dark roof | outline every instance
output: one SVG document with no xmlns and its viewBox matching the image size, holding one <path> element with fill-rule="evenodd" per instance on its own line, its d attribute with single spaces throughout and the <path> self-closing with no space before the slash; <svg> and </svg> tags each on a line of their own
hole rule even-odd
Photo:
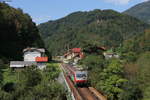
<svg viewBox="0 0 150 100">
<path fill-rule="evenodd" d="M 27 48 L 23 50 L 23 52 L 32 51 L 36 51 L 43 52 L 44 54 L 45 50 L 44 48 Z"/>
<path fill-rule="evenodd" d="M 108 50 L 104 47 L 97 47 L 100 49 L 106 51 L 104 50 Z"/>
</svg>

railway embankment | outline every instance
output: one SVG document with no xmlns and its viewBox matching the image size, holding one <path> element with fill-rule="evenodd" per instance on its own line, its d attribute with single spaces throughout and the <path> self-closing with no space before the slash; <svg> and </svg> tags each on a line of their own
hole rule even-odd
<svg viewBox="0 0 150 100">
<path fill-rule="evenodd" d="M 64 67 L 67 65 L 61 64 L 60 63 L 60 67 L 62 71 L 60 75 L 60 78 L 63 78 L 63 80 L 61 79 L 58 81 L 62 82 L 62 85 L 64 81 L 65 85 L 65 86 L 68 91 L 69 92 L 68 97 L 70 97 L 70 99 L 75 100 L 107 100 L 107 98 L 97 91 L 95 88 L 91 87 L 79 87 L 74 85 L 74 84 L 70 79 L 66 73 L 66 68 L 68 67 Z"/>
</svg>

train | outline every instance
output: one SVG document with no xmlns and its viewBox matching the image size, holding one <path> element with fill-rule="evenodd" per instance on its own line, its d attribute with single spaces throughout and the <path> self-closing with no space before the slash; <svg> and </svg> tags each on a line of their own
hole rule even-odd
<svg viewBox="0 0 150 100">
<path fill-rule="evenodd" d="M 66 66 L 67 74 L 68 76 L 73 82 L 76 86 L 86 86 L 88 82 L 88 74 L 87 70 L 80 68 L 79 68 L 75 66 Z"/>
</svg>

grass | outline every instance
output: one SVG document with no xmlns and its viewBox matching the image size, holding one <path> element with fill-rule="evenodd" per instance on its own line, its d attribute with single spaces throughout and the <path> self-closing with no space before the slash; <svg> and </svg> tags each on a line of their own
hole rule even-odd
<svg viewBox="0 0 150 100">
<path fill-rule="evenodd" d="M 13 82 L 16 83 L 17 82 L 17 78 L 18 74 L 17 76 L 18 72 L 12 72 L 10 68 L 6 68 L 8 69 L 2 69 L 3 75 L 3 80 L 4 84 L 9 82 Z"/>
<path fill-rule="evenodd" d="M 48 67 L 52 66 L 56 66 L 59 70 L 60 69 L 59 65 L 60 67 L 60 62 L 55 62 L 53 61 L 48 63 L 47 64 Z"/>
<path fill-rule="evenodd" d="M 59 66 L 60 64 L 61 63 L 51 62 L 49 63 L 47 63 L 47 65 L 52 66 Z"/>
</svg>

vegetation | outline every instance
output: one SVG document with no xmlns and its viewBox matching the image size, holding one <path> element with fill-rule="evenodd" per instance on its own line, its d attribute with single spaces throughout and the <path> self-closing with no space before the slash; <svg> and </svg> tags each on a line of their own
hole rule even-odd
<svg viewBox="0 0 150 100">
<path fill-rule="evenodd" d="M 137 79 L 139 83 L 139 85 L 143 93 L 144 99 L 145 100 L 146 100 L 150 99 L 150 83 L 149 85 L 150 81 L 150 78 L 149 80 L 150 75 L 149 70 L 150 72 L 150 61 L 149 63 L 150 59 L 150 52 L 145 52 L 147 53 L 142 54 L 138 59 L 136 63 L 137 65 L 138 70 L 137 75 Z"/>
<path fill-rule="evenodd" d="M 105 95 L 110 100 L 141 100 L 142 96 L 143 96 L 141 88 L 139 87 L 139 83 L 136 82 L 138 81 L 134 81 L 132 80 L 127 78 L 124 74 L 124 62 L 122 62 L 118 59 L 112 59 L 106 60 L 100 55 L 96 55 L 90 54 L 92 55 L 87 55 L 86 58 L 80 61 L 80 64 L 88 69 L 89 84 L 94 87 Z"/>
<path fill-rule="evenodd" d="M 33 66 L 31 66 L 25 69 L 12 71 L 8 66 L 8 61 L 13 60 L 22 60 L 22 50 L 27 47 L 40 47 L 44 48 L 45 47 L 44 43 L 39 34 L 38 28 L 36 26 L 29 15 L 25 13 L 20 9 L 16 9 L 4 3 L 0 3 L 0 47 L 1 45 L 0 54 L 0 100 L 65 100 L 65 93 L 64 89 L 56 80 L 58 77 L 60 71 L 58 70 L 58 66 L 54 65 L 48 65 L 46 69 L 42 71 L 38 69 Z M 50 57 L 51 57 L 50 53 L 46 50 L 46 54 Z"/>
<path fill-rule="evenodd" d="M 131 8 L 124 12 L 124 13 L 135 17 L 145 22 L 150 24 L 150 11 L 149 13 L 150 7 L 150 1 L 146 1 L 148 2 L 144 2 L 137 5 Z"/>
<path fill-rule="evenodd" d="M 140 100 L 141 96 L 141 92 L 139 88 L 136 86 L 135 86 L 133 82 L 131 82 L 126 78 L 125 77 L 123 73 L 124 73 L 124 69 L 123 64 L 119 59 L 113 59 L 105 60 L 104 57 L 103 57 L 99 55 L 95 55 L 91 54 L 92 55 L 89 55 L 84 59 L 80 61 L 80 65 L 81 64 L 87 68 L 89 73 L 88 75 L 89 77 L 89 83 L 94 87 L 100 91 L 103 92 L 104 96 L 105 94 L 109 100 Z M 128 91 L 131 90 L 133 91 Z M 127 86 L 129 87 L 126 87 Z"/>
<path fill-rule="evenodd" d="M 139 93 L 141 92 L 141 96 L 143 99 L 141 100 L 148 100 L 150 99 L 149 94 L 150 94 L 149 85 L 146 84 L 149 83 L 149 70 L 150 62 L 149 64 L 150 57 L 149 59 L 150 51 L 150 39 L 149 41 L 150 35 L 150 30 L 146 30 L 142 35 L 138 36 L 135 37 L 126 41 L 124 41 L 123 47 L 119 48 L 120 52 L 122 52 L 122 60 L 124 60 L 124 73 L 125 77 L 131 82 L 138 86 L 140 90 Z"/>
<path fill-rule="evenodd" d="M 124 41 L 123 47 L 121 51 L 122 52 L 124 53 L 129 52 L 140 53 L 148 51 L 150 51 L 150 39 L 149 41 L 150 35 L 150 30 L 145 30 L 145 31 L 142 35 L 134 37 L 134 38 L 129 39 L 126 41 Z"/>
<path fill-rule="evenodd" d="M 22 50 L 27 47 L 44 47 L 44 43 L 41 38 L 39 34 L 38 30 L 35 24 L 36 23 L 33 23 L 31 18 L 28 14 L 24 13 L 23 12 L 21 9 L 17 9 L 13 8 L 8 5 L 4 3 L 0 3 L 0 47 L 1 45 L 0 54 L 0 58 L 4 60 L 21 60 L 22 58 Z"/>
<path fill-rule="evenodd" d="M 66 99 L 65 96 L 66 95 L 64 90 L 63 88 L 56 80 L 58 76 L 60 71 L 58 67 L 59 66 L 53 65 L 48 65 L 46 69 L 42 71 L 41 71 L 33 66 L 21 70 L 16 72 L 17 71 L 5 71 L 10 74 L 14 76 L 12 80 L 8 80 L 2 81 L 3 83 L 0 89 L 0 99 L 3 100 L 39 100 L 64 100 Z M 12 77 L 7 75 L 7 77 Z M 9 78 L 8 78 L 6 79 L 11 79 Z"/>
<path fill-rule="evenodd" d="M 146 52 L 143 52 L 137 56 L 139 57 L 134 61 L 133 61 L 128 60 L 130 61 L 126 62 L 124 69 L 125 74 L 124 72 L 125 77 L 137 86 L 138 86 L 140 90 L 139 93 L 141 92 L 141 97 L 142 97 L 144 98 L 139 100 L 149 100 L 150 98 L 149 96 L 150 92 L 149 87 L 150 87 L 148 83 L 149 83 L 149 74 L 150 76 L 149 71 L 150 62 L 149 64 L 150 57 L 149 59 L 150 55 L 149 51 Z"/>
<path fill-rule="evenodd" d="M 117 12 L 112 10 L 93 10 L 95 11 L 83 12 L 76 12 L 69 15 L 61 19 L 54 21 L 50 21 L 46 23 L 40 24 L 38 27 L 41 34 L 41 35 L 45 41 L 46 46 L 50 52 L 54 55 L 59 55 L 65 52 L 68 48 L 79 47 L 85 47 L 86 44 L 99 45 L 109 47 L 116 47 L 120 45 L 123 41 L 143 33 L 145 29 L 149 27 L 150 26 L 142 22 L 135 18 Z"/>
<path fill-rule="evenodd" d="M 137 19 L 124 14 L 119 13 L 111 10 L 96 10 L 88 12 L 79 12 L 73 13 L 61 19 L 55 21 L 51 21 L 42 24 L 38 26 L 42 37 L 45 39 L 45 43 L 49 50 L 53 52 L 53 55 L 58 55 L 64 53 L 68 48 L 77 47 L 81 47 L 86 54 L 86 57 L 82 60 L 79 63 L 88 70 L 89 74 L 88 73 L 89 79 L 89 84 L 105 94 L 109 100 L 149 100 L 150 91 L 148 81 L 149 73 L 149 62 L 150 40 L 149 42 L 150 34 L 149 25 L 142 22 Z M 111 59 L 105 60 L 101 53 L 104 52 L 96 49 L 100 46 L 105 46 L 108 48 L 112 48 L 112 50 L 121 55 L 120 59 Z"/>
<path fill-rule="evenodd" d="M 149 70 L 150 62 L 149 64 L 150 56 L 150 40 L 149 42 L 150 34 L 150 30 L 144 30 L 146 31 L 142 34 L 134 37 L 125 41 L 124 41 L 123 45 L 120 45 L 120 47 L 113 49 L 116 52 L 120 53 L 121 55 L 120 59 L 111 59 L 105 60 L 101 52 L 91 52 L 93 53 L 86 52 L 86 58 L 80 61 L 80 65 L 81 64 L 88 69 L 89 73 L 89 81 L 92 86 L 96 88 L 107 96 L 109 100 L 148 100 L 150 99 L 149 94 L 150 94 L 149 85 Z M 87 50 L 84 51 L 89 51 L 91 47 L 86 47 Z"/>
</svg>

